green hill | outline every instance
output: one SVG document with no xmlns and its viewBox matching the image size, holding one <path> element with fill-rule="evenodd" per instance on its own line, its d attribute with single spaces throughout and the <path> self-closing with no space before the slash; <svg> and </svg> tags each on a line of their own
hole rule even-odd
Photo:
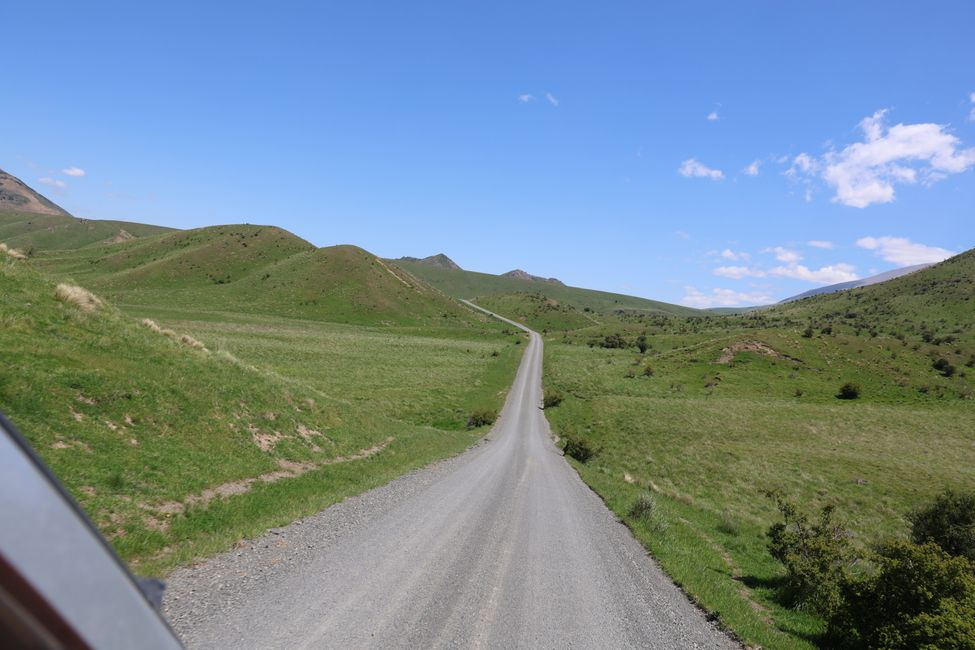
<svg viewBox="0 0 975 650">
<path fill-rule="evenodd" d="M 699 310 L 642 298 L 600 291 L 567 286 L 555 282 L 501 276 L 458 269 L 445 268 L 407 260 L 390 260 L 389 262 L 397 265 L 451 296 L 476 301 L 480 297 L 522 293 L 537 294 L 578 310 L 589 309 L 594 312 L 609 313 L 620 311 L 648 314 L 663 314 L 681 316 L 692 316 L 704 313 Z"/>
<path fill-rule="evenodd" d="M 38 254 L 37 261 L 45 270 L 60 277 L 68 277 L 123 304 L 158 306 L 195 306 L 205 310 L 257 313 L 358 324 L 439 325 L 467 325 L 484 322 L 484 318 L 405 271 L 389 265 L 368 252 L 353 246 L 336 246 L 320 249 L 284 230 L 271 226 L 229 225 L 175 232 L 111 245 L 91 246 L 71 251 L 56 251 Z"/>
<path fill-rule="evenodd" d="M 814 648 L 824 623 L 782 595 L 782 565 L 768 554 L 766 531 L 780 516 L 765 491 L 778 490 L 808 513 L 830 504 L 853 534 L 852 543 L 861 547 L 908 534 L 905 515 L 945 488 L 975 491 L 975 278 L 975 251 L 969 251 L 916 273 L 868 287 L 814 297 L 741 315 L 686 318 L 632 315 L 580 330 L 550 334 L 546 343 L 545 386 L 564 397 L 559 407 L 545 410 L 555 432 L 597 450 L 591 461 L 575 464 L 582 478 L 602 496 L 682 587 L 753 647 Z M 653 501 L 652 517 L 641 517 L 633 507 L 641 499 Z M 855 391 L 840 391 L 849 382 Z"/>
<path fill-rule="evenodd" d="M 78 219 L 66 214 L 41 214 L 0 208 L 0 241 L 32 255 L 39 251 L 73 249 L 100 243 L 122 242 L 172 231 L 172 229 L 163 227 L 122 221 Z"/>
</svg>

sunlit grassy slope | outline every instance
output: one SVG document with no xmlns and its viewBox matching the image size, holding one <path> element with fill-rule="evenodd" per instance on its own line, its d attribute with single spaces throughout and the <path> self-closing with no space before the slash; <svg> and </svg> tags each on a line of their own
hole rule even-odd
<svg viewBox="0 0 975 650">
<path fill-rule="evenodd" d="M 540 295 L 579 310 L 587 308 L 595 312 L 606 313 L 622 310 L 648 314 L 663 314 L 687 316 L 703 313 L 698 310 L 657 301 L 619 294 L 567 286 L 551 282 L 507 277 L 456 269 L 445 268 L 420 262 L 398 260 L 392 263 L 406 270 L 447 294 L 459 298 L 475 300 L 489 296 L 527 293 Z"/>
<path fill-rule="evenodd" d="M 879 285 L 807 300 L 738 317 L 676 318 L 627 318 L 605 325 L 547 337 L 545 385 L 564 394 L 563 404 L 546 412 L 558 434 L 583 439 L 599 452 L 586 464 L 575 463 L 582 476 L 632 528 L 676 581 L 751 644 L 769 648 L 799 648 L 815 646 L 822 622 L 777 600 L 781 566 L 766 553 L 764 532 L 777 516 L 764 491 L 777 488 L 809 510 L 833 503 L 861 545 L 907 533 L 904 514 L 945 487 L 975 490 L 975 256 L 971 251 L 927 270 Z M 631 505 L 644 492 L 655 494 L 661 515 L 649 524 L 628 516 Z M 838 400 L 838 388 L 848 381 L 860 386 L 859 400 Z M 634 346 L 642 334 L 650 348 L 642 355 Z"/>
<path fill-rule="evenodd" d="M 157 317 L 162 328 L 153 329 L 106 303 L 90 312 L 55 298 L 55 283 L 36 272 L 32 262 L 0 257 L 0 409 L 14 421 L 122 554 L 142 572 L 158 571 L 226 547 L 238 539 L 320 509 L 345 496 L 385 482 L 410 469 L 465 448 L 479 433 L 465 430 L 465 415 L 472 408 L 499 408 L 519 357 L 518 338 L 491 326 L 423 336 L 411 329 L 400 332 L 249 315 L 225 315 L 203 322 L 199 311 L 190 312 L 201 326 L 192 328 L 166 313 L 137 314 Z"/>
<path fill-rule="evenodd" d="M 353 246 L 336 246 L 319 249 L 285 230 L 268 226 L 230 225 L 175 232 L 129 242 L 40 254 L 36 260 L 45 271 L 60 277 L 69 277 L 122 303 L 150 306 L 168 305 L 276 315 L 354 324 L 481 326 L 487 319 L 401 269 L 390 266 L 367 251 Z"/>
<path fill-rule="evenodd" d="M 78 219 L 67 215 L 55 214 L 40 214 L 4 209 L 0 209 L 0 240 L 12 247 L 22 250 L 29 254 L 44 250 L 59 249 L 72 249 L 109 241 L 115 238 L 124 239 L 128 237 L 138 238 L 167 232 L 172 230 L 164 227 L 121 221 Z"/>
</svg>

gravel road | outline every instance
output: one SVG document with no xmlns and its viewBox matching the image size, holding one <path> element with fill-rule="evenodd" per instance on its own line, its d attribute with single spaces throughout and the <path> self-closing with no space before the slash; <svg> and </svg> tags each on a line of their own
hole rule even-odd
<svg viewBox="0 0 975 650">
<path fill-rule="evenodd" d="M 699 612 L 650 559 L 642 547 L 568 465 L 554 444 L 540 406 L 542 340 L 533 332 L 499 421 L 484 441 L 462 455 L 417 471 L 194 566 L 176 571 L 169 579 L 164 612 L 188 648 L 739 648 Z"/>
</svg>

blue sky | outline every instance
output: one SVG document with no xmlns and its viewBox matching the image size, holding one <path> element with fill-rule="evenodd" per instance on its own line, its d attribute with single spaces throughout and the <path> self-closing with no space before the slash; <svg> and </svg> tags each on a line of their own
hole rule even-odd
<svg viewBox="0 0 975 650">
<path fill-rule="evenodd" d="M 516 267 L 577 284 L 702 307 L 770 302 L 818 286 L 942 257 L 975 246 L 975 3 L 857 2 L 650 3 L 534 2 L 356 2 L 337 3 L 14 3 L 3 10 L 0 165 L 81 217 L 126 219 L 182 227 L 239 222 L 278 224 L 319 245 L 354 243 L 382 256 L 448 254 L 467 269 L 501 273 Z"/>
</svg>

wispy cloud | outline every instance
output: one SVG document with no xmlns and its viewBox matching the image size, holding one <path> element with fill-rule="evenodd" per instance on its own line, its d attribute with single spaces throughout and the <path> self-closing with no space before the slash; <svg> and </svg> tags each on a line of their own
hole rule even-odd
<svg viewBox="0 0 975 650">
<path fill-rule="evenodd" d="M 717 288 L 712 289 L 711 293 L 705 293 L 689 285 L 685 290 L 685 295 L 681 301 L 683 305 L 699 308 L 750 306 L 768 304 L 774 302 L 774 298 L 764 292 L 738 292 L 733 290 Z"/>
<path fill-rule="evenodd" d="M 691 235 L 684 231 L 680 230 L 674 232 L 674 235 L 679 238 L 683 240 L 689 240 L 691 239 Z"/>
<path fill-rule="evenodd" d="M 777 260 L 781 262 L 792 263 L 798 262 L 802 259 L 802 255 L 797 251 L 780 246 L 767 248 L 762 250 L 763 253 L 769 253 L 774 254 Z"/>
<path fill-rule="evenodd" d="M 62 174 L 72 177 L 82 177 L 86 175 L 85 170 L 78 167 L 73 166 L 63 169 Z"/>
<path fill-rule="evenodd" d="M 971 92 L 969 96 L 970 102 L 972 106 L 968 117 L 969 121 L 975 121 L 975 92 Z"/>
<path fill-rule="evenodd" d="M 761 160 L 755 160 L 747 166 L 743 170 L 746 175 L 755 177 L 759 175 L 760 171 Z"/>
<path fill-rule="evenodd" d="M 954 255 L 954 252 L 941 248 L 917 243 L 902 237 L 882 236 L 884 237 L 864 237 L 856 241 L 856 245 L 861 248 L 874 251 L 877 255 L 886 261 L 894 263 L 900 266 L 910 266 L 920 264 L 940 262 Z"/>
<path fill-rule="evenodd" d="M 801 264 L 793 263 L 786 266 L 775 267 L 769 271 L 770 275 L 823 284 L 832 284 L 856 280 L 860 277 L 855 272 L 855 267 L 849 264 L 842 263 L 826 266 L 813 270 Z"/>
<path fill-rule="evenodd" d="M 811 240 L 807 242 L 807 245 L 814 248 L 825 249 L 829 250 L 834 248 L 833 242 L 824 240 Z"/>
<path fill-rule="evenodd" d="M 527 94 L 520 94 L 517 98 L 520 103 L 528 103 L 534 101 L 535 99 L 534 95 L 525 93 Z"/>
<path fill-rule="evenodd" d="M 549 92 L 546 92 L 545 95 L 546 100 L 554 107 L 558 107 L 560 104 L 560 100 L 553 95 Z"/>
<path fill-rule="evenodd" d="M 735 261 L 740 260 L 746 260 L 751 258 L 750 254 L 746 252 L 742 251 L 734 251 L 728 248 L 726 248 L 718 254 L 724 259 Z"/>
<path fill-rule="evenodd" d="M 47 177 L 43 177 L 38 179 L 39 183 L 60 189 L 63 189 L 67 187 L 67 184 L 64 180 Z"/>
<path fill-rule="evenodd" d="M 746 277 L 765 277 L 766 273 L 759 269 L 752 268 L 745 266 L 722 266 L 714 269 L 713 274 L 719 276 L 734 279 L 742 279 Z"/>
<path fill-rule="evenodd" d="M 963 172 L 975 165 L 975 148 L 962 149 L 960 139 L 947 131 L 947 126 L 931 123 L 886 125 L 886 108 L 863 119 L 859 124 L 865 140 L 848 145 L 839 151 L 829 151 L 820 158 L 814 158 L 805 153 L 796 156 L 786 174 L 791 177 L 806 175 L 820 178 L 835 191 L 833 201 L 852 207 L 863 208 L 876 203 L 889 203 L 895 200 L 895 185 L 921 182 L 928 186 L 951 174 Z"/>
<path fill-rule="evenodd" d="M 709 121 L 717 121 L 720 119 L 719 115 L 717 111 L 712 111 L 705 117 Z"/>
<path fill-rule="evenodd" d="M 680 166 L 678 172 L 685 177 L 696 177 L 709 178 L 713 180 L 720 180 L 724 178 L 724 174 L 721 170 L 708 167 L 695 159 L 691 158 L 683 162 Z"/>
</svg>

